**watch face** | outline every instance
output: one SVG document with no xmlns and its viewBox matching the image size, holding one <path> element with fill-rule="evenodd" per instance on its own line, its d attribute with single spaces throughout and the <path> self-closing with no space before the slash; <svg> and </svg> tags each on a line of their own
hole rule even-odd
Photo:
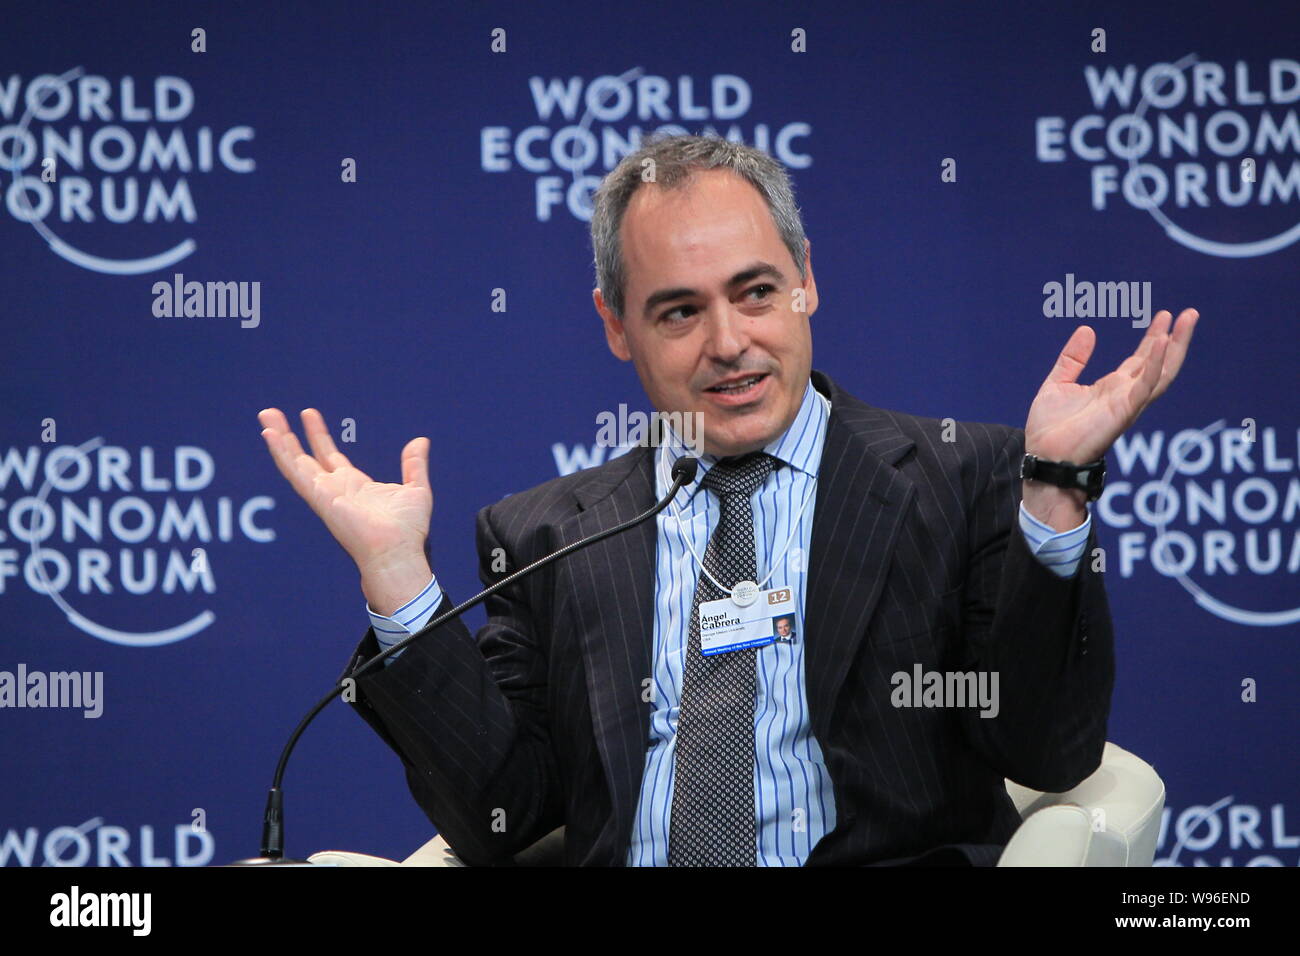
<svg viewBox="0 0 1300 956">
<path fill-rule="evenodd" d="M 1094 499 L 1099 496 L 1104 486 L 1105 467 L 1104 460 L 1094 468 L 1079 472 L 1078 479 L 1082 487 L 1088 492 L 1090 499 Z"/>
</svg>

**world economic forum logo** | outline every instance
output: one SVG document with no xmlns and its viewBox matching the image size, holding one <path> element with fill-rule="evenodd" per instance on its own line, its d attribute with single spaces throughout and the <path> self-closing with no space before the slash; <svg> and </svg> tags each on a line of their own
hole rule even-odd
<svg viewBox="0 0 1300 956">
<path fill-rule="evenodd" d="M 166 625 L 135 630 L 101 620 L 128 599 L 148 600 L 154 618 L 169 596 L 215 595 L 223 554 L 245 542 L 268 543 L 275 540 L 275 530 L 265 524 L 275 499 L 259 494 L 240 500 L 229 494 L 215 494 L 216 460 L 207 449 L 181 444 L 168 454 L 149 446 L 130 449 L 95 438 L 80 445 L 46 444 L 0 449 L 0 597 L 23 584 L 33 593 L 48 597 L 74 627 L 99 640 L 123 646 L 154 647 L 188 639 L 211 625 L 217 616 L 208 608 Z"/>
<path fill-rule="evenodd" d="M 479 135 L 480 166 L 487 173 L 522 173 L 532 177 L 532 212 L 538 222 L 550 222 L 556 209 L 566 209 L 574 219 L 585 222 L 592 218 L 592 195 L 606 173 L 651 134 L 697 134 L 747 143 L 768 152 L 790 169 L 809 168 L 814 160 L 807 147 L 812 125 L 800 119 L 776 120 L 753 115 L 753 88 L 745 78 L 734 74 L 663 76 L 636 67 L 617 75 L 553 77 L 531 76 L 528 81 L 531 111 L 511 114 L 516 122 L 482 126 Z"/>
<path fill-rule="evenodd" d="M 1174 63 L 1154 63 L 1140 71 L 1136 64 L 1084 67 L 1083 76 L 1092 111 L 1072 118 L 1060 115 L 1040 116 L 1035 123 L 1035 155 L 1040 163 L 1089 163 L 1091 206 L 1101 213 L 1120 203 L 1147 212 L 1171 240 L 1205 255 L 1234 258 L 1263 256 L 1285 248 L 1300 239 L 1300 124 L 1294 104 L 1300 101 L 1300 61 L 1276 58 L 1266 64 L 1204 61 L 1192 53 Z M 1228 222 L 1234 235 L 1255 233 L 1259 237 L 1232 241 L 1224 236 Z"/>
<path fill-rule="evenodd" d="M 138 84 L 134 78 L 87 75 L 80 66 L 60 75 L 42 74 L 27 80 L 13 74 L 0 88 L 0 168 L 8 176 L 4 186 L 4 208 L 16 221 L 30 225 L 56 255 L 77 266 L 104 274 L 135 275 L 166 269 L 192 254 L 198 246 L 193 236 L 169 237 L 169 247 L 138 255 L 115 256 L 83 247 L 84 243 L 123 242 L 104 233 L 102 225 L 142 224 L 152 227 L 150 235 L 194 224 L 199 217 L 190 179 L 222 169 L 237 173 L 252 173 L 256 162 L 244 153 L 255 132 L 243 124 L 220 130 L 193 123 L 196 95 L 190 83 L 181 77 L 162 75 Z M 88 234 L 76 244 L 71 240 L 79 233 Z"/>
<path fill-rule="evenodd" d="M 1300 622 L 1294 583 L 1300 568 L 1300 429 L 1260 425 L 1249 419 L 1240 427 L 1230 427 L 1222 420 L 1202 428 L 1188 428 L 1171 435 L 1162 430 L 1132 432 L 1117 439 L 1112 453 L 1117 466 L 1095 508 L 1095 515 L 1117 532 L 1116 555 L 1105 570 L 1128 579 L 1148 568 L 1177 582 L 1200 607 L 1221 619 L 1248 626 L 1279 627 Z"/>
<path fill-rule="evenodd" d="M 1259 866 L 1276 867 L 1299 865 L 1300 835 L 1294 832 L 1294 822 L 1289 826 L 1286 820 L 1288 805 L 1280 800 L 1268 805 L 1239 802 L 1231 794 L 1210 804 L 1187 806 L 1176 812 L 1172 805 L 1166 805 L 1162 813 L 1156 849 L 1155 867 Z"/>
</svg>

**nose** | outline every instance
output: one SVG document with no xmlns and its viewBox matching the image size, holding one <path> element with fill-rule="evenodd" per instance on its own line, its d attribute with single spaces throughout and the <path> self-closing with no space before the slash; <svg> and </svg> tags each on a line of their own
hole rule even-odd
<svg viewBox="0 0 1300 956">
<path fill-rule="evenodd" d="M 721 364 L 733 364 L 745 353 L 750 343 L 748 328 L 749 317 L 737 314 L 729 308 L 724 307 L 710 315 L 706 321 L 707 332 L 706 347 L 708 356 Z"/>
</svg>

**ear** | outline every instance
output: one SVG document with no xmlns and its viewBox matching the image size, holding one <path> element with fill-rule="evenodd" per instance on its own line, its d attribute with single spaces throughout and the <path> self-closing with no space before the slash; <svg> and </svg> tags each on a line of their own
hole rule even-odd
<svg viewBox="0 0 1300 956">
<path fill-rule="evenodd" d="M 626 338 L 623 323 L 612 311 L 605 302 L 600 288 L 595 288 L 593 292 L 593 300 L 595 307 L 603 322 L 608 346 L 611 352 L 622 361 L 630 361 L 632 356 Z"/>
<path fill-rule="evenodd" d="M 806 292 L 806 314 L 810 317 L 816 310 L 818 306 L 818 295 L 811 260 L 811 241 L 805 238 L 805 262 L 806 278 L 804 285 Z"/>
</svg>

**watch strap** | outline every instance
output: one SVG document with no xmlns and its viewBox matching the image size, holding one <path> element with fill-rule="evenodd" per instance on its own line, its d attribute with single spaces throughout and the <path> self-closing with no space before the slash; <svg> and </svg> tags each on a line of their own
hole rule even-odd
<svg viewBox="0 0 1300 956">
<path fill-rule="evenodd" d="M 1081 464 L 1065 461 L 1046 460 L 1030 454 L 1025 454 L 1021 464 L 1020 475 L 1022 479 L 1035 480 L 1058 487 L 1083 491 L 1089 501 L 1096 500 L 1100 495 L 1104 485 L 1105 461 L 1101 459 Z"/>
</svg>

